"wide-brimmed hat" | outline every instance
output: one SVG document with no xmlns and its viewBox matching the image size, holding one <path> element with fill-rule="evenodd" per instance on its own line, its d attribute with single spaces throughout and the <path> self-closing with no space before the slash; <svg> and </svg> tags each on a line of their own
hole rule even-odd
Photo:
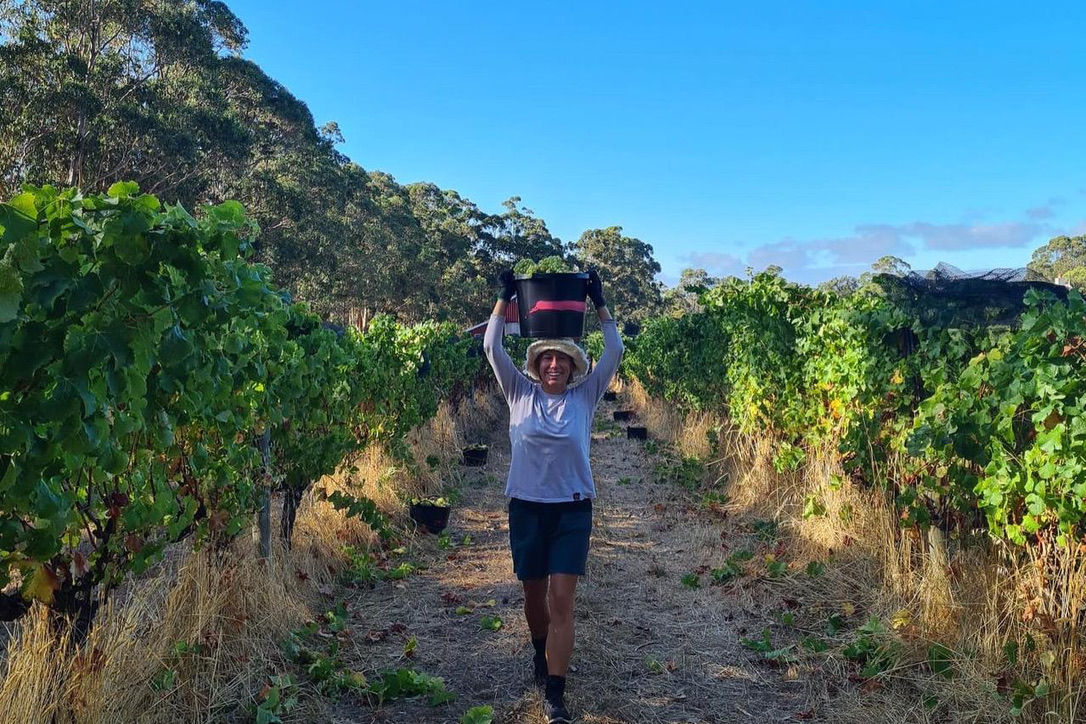
<svg viewBox="0 0 1086 724">
<path fill-rule="evenodd" d="M 538 358 L 544 351 L 556 351 L 564 353 L 573 360 L 574 370 L 570 383 L 576 383 L 588 373 L 589 365 L 588 357 L 582 348 L 569 338 L 561 338 L 559 339 L 543 339 L 533 342 L 527 349 L 525 365 L 525 372 L 531 379 L 539 381 L 537 364 Z"/>
</svg>

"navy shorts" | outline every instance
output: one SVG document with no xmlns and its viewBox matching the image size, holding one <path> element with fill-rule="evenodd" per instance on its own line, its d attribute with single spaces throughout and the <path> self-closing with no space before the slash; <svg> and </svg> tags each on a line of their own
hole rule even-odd
<svg viewBox="0 0 1086 724">
<path fill-rule="evenodd" d="M 542 579 L 554 573 L 584 575 L 588 554 L 592 522 L 592 501 L 588 499 L 568 502 L 544 503 L 511 498 L 508 505 L 510 542 L 515 574 L 520 581 Z"/>
</svg>

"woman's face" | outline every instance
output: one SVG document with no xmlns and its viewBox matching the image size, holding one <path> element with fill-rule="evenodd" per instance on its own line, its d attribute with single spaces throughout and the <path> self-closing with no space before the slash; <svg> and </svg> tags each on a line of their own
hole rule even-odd
<svg viewBox="0 0 1086 724">
<path fill-rule="evenodd" d="M 562 352 L 547 350 L 540 354 L 537 361 L 538 373 L 543 390 L 551 394 L 560 394 L 565 391 L 571 378 L 574 367 L 571 357 Z"/>
</svg>

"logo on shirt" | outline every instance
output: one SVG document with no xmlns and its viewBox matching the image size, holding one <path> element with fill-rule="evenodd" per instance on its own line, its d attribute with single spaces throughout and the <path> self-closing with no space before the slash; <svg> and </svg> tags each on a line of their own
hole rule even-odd
<svg viewBox="0 0 1086 724">
<path fill-rule="evenodd" d="M 573 496 L 574 501 L 579 501 L 581 498 L 581 494 L 579 493 L 574 493 Z"/>
</svg>

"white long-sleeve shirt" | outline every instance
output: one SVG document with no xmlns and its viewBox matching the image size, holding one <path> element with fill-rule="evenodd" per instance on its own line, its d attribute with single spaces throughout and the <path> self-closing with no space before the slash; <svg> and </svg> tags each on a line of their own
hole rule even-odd
<svg viewBox="0 0 1086 724">
<path fill-rule="evenodd" d="M 601 322 L 606 348 L 595 366 L 582 382 L 558 395 L 546 393 L 540 383 L 530 379 L 517 368 L 502 345 L 505 318 L 498 315 L 491 315 L 484 338 L 484 351 L 494 371 L 510 410 L 509 434 L 512 446 L 512 457 L 505 490 L 505 496 L 536 502 L 565 502 L 596 498 L 596 492 L 589 462 L 591 428 L 596 408 L 618 367 L 623 351 L 623 345 L 614 320 Z"/>
</svg>

